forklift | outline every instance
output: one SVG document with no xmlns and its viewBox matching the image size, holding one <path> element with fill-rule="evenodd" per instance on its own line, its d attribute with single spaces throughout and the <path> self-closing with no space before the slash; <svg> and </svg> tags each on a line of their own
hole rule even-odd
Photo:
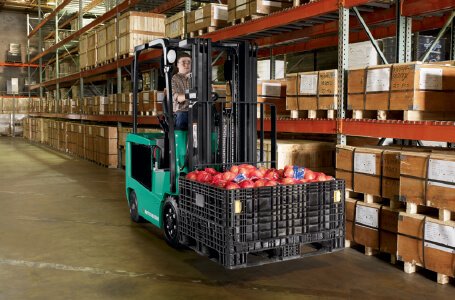
<svg viewBox="0 0 455 300">
<path fill-rule="evenodd" d="M 260 164 L 275 168 L 276 162 L 276 109 L 273 104 L 257 103 L 257 45 L 247 41 L 231 42 L 213 42 L 209 39 L 194 38 L 185 40 L 165 39 L 158 39 L 136 47 L 132 64 L 133 90 L 133 132 L 126 137 L 126 195 L 132 221 L 136 222 L 147 221 L 163 230 L 165 239 L 172 247 L 179 247 L 186 242 L 186 237 L 179 232 L 179 194 L 179 178 L 194 170 L 209 167 L 223 171 L 236 164 L 246 163 L 256 165 Z M 138 133 L 138 99 L 140 66 L 139 59 L 141 52 L 153 49 L 161 51 L 160 70 L 165 82 L 165 96 L 163 102 L 163 114 L 157 117 L 163 133 Z M 185 94 L 189 106 L 187 130 L 176 130 L 174 125 L 172 80 L 177 54 L 182 51 L 189 52 L 192 58 L 192 69 L 189 89 Z M 218 94 L 212 92 L 212 63 L 224 60 L 224 76 L 228 86 L 229 101 L 221 99 Z M 271 158 L 268 162 L 264 160 L 264 111 L 270 112 L 270 120 Z"/>
</svg>

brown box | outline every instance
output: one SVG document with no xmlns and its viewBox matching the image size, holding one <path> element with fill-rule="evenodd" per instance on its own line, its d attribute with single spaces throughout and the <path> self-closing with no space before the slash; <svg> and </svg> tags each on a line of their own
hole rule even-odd
<svg viewBox="0 0 455 300">
<path fill-rule="evenodd" d="M 266 80 L 258 81 L 257 88 L 257 94 L 258 98 L 257 101 L 261 103 L 271 103 L 275 105 L 277 115 L 286 115 L 286 82 L 283 78 L 283 80 Z M 264 114 L 269 116 L 270 112 L 270 105 L 264 105 Z M 260 107 L 258 104 L 258 110 Z"/>
<path fill-rule="evenodd" d="M 335 147 L 333 143 L 308 140 L 277 140 L 277 168 L 283 168 L 287 165 L 294 165 L 306 167 L 318 172 L 328 173 L 329 175 L 333 175 L 335 163 L 334 159 L 335 153 Z M 270 140 L 264 140 L 264 157 L 266 161 L 271 161 L 271 147 Z"/>
<path fill-rule="evenodd" d="M 160 14 L 141 12 L 132 11 L 124 13 L 120 16 L 118 20 L 119 24 L 119 36 L 132 33 L 136 33 L 149 35 L 163 37 L 165 32 L 165 26 L 164 21 L 166 17 L 164 15 Z"/>
<path fill-rule="evenodd" d="M 227 5 L 210 3 L 196 10 L 192 11 L 187 14 L 187 28 L 189 32 L 192 32 L 210 27 L 223 28 L 227 23 Z"/>
<path fill-rule="evenodd" d="M 106 29 L 106 45 L 108 42 L 115 41 L 117 37 L 116 26 L 117 20 L 118 19 L 114 18 L 105 25 Z"/>
<path fill-rule="evenodd" d="M 448 154 L 403 152 L 401 156 L 400 171 L 400 199 L 406 202 L 430 206 L 442 209 L 447 209 L 451 211 L 455 211 L 455 203 L 454 199 L 455 191 L 455 154 Z"/>
<path fill-rule="evenodd" d="M 379 66 L 369 67 L 366 69 L 354 69 L 348 71 L 348 109 L 353 110 L 387 110 L 389 106 L 389 96 L 391 76 L 391 65 L 381 65 Z"/>
<path fill-rule="evenodd" d="M 398 221 L 399 214 L 403 210 L 396 209 L 392 209 L 389 207 L 374 203 L 366 203 L 348 198 L 346 200 L 346 239 L 353 241 L 362 245 L 376 249 L 380 249 L 380 251 L 392 254 L 397 254 L 397 243 Z"/>
<path fill-rule="evenodd" d="M 453 250 L 455 246 L 455 221 L 441 221 L 423 215 L 415 214 L 413 215 L 401 212 L 398 221 L 398 259 L 406 262 L 419 264 L 425 268 L 433 271 L 439 273 L 453 277 L 455 276 L 455 254 Z M 421 241 L 425 237 L 425 244 Z"/>
<path fill-rule="evenodd" d="M 186 20 L 185 15 L 185 11 L 182 11 L 172 16 L 165 19 L 165 36 L 171 38 L 179 38 L 186 35 L 185 28 Z"/>
<path fill-rule="evenodd" d="M 97 34 L 95 29 L 87 34 L 87 53 L 90 50 L 96 49 L 97 43 Z"/>
<path fill-rule="evenodd" d="M 298 73 L 294 73 L 290 74 L 286 74 L 286 109 L 289 110 L 299 110 L 298 103 L 299 79 Z"/>
<path fill-rule="evenodd" d="M 134 49 L 136 46 L 144 44 L 156 39 L 164 37 L 164 31 L 161 33 L 157 32 L 152 34 L 147 32 L 142 33 L 134 32 L 127 33 L 119 37 L 119 46 L 118 53 L 119 55 L 130 54 L 134 53 Z"/>
<path fill-rule="evenodd" d="M 275 1 L 239 0 L 228 0 L 228 20 L 229 22 L 237 20 L 241 18 L 257 15 L 266 15 L 283 9 L 288 8 L 293 6 L 293 0 Z"/>
</svg>

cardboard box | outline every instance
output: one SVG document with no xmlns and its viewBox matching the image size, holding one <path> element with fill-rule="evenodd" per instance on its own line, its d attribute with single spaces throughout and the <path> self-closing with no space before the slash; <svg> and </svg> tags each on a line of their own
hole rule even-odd
<svg viewBox="0 0 455 300">
<path fill-rule="evenodd" d="M 287 105 L 299 110 L 332 110 L 337 109 L 337 101 L 338 87 L 337 70 L 328 70 L 324 71 L 306 72 L 294 74 L 288 74 L 286 78 L 289 87 L 286 92 Z M 293 104 L 297 102 L 296 108 Z"/>
<path fill-rule="evenodd" d="M 129 54 L 133 54 L 136 46 L 144 44 L 156 39 L 164 37 L 164 30 L 162 33 L 158 32 L 156 34 L 147 32 L 142 33 L 132 32 L 127 33 L 119 37 L 119 45 L 118 54 L 120 55 Z"/>
<path fill-rule="evenodd" d="M 400 200 L 406 202 L 435 207 L 441 209 L 447 209 L 451 211 L 455 211 L 455 203 L 454 199 L 455 191 L 455 154 L 449 154 L 404 152 L 401 154 L 400 171 Z"/>
<path fill-rule="evenodd" d="M 293 6 L 293 0 L 275 1 L 270 1 L 232 0 L 228 0 L 228 20 L 229 22 L 237 20 L 241 18 L 257 15 L 266 15 L 283 9 L 288 8 Z"/>
<path fill-rule="evenodd" d="M 399 215 L 402 210 L 392 208 L 376 203 L 366 203 L 348 198 L 345 200 L 346 206 L 346 239 L 377 250 L 395 255 L 397 252 L 397 243 L 398 221 Z"/>
<path fill-rule="evenodd" d="M 348 109 L 353 110 L 396 110 L 439 111 L 455 111 L 455 108 L 449 100 L 455 98 L 455 67 L 431 64 L 424 64 L 417 62 L 412 63 L 385 65 L 371 67 L 364 69 L 354 69 L 348 71 Z"/>
<path fill-rule="evenodd" d="M 275 105 L 277 115 L 286 115 L 286 82 L 283 78 L 282 80 L 264 80 L 258 81 L 257 86 L 257 101 L 261 103 L 271 103 Z M 271 109 L 270 105 L 264 105 L 264 115 L 270 115 Z M 258 105 L 258 110 L 260 109 L 260 105 Z"/>
<path fill-rule="evenodd" d="M 185 31 L 186 18 L 185 17 L 185 11 L 183 11 L 165 19 L 165 36 L 171 38 L 180 38 L 181 36 L 185 36 L 186 32 Z"/>
<path fill-rule="evenodd" d="M 419 264 L 425 268 L 433 271 L 439 273 L 453 277 L 455 276 L 455 254 L 453 250 L 455 246 L 455 221 L 441 221 L 424 215 L 414 214 L 415 215 L 400 212 L 398 222 L 398 259 L 406 262 Z M 421 242 L 423 238 L 426 242 Z"/>
<path fill-rule="evenodd" d="M 326 173 L 330 175 L 334 175 L 335 155 L 335 147 L 333 143 L 307 140 L 277 140 L 277 168 L 280 169 L 287 165 L 295 165 L 309 168 L 312 170 Z M 264 140 L 264 158 L 267 162 L 271 160 L 271 140 Z M 257 144 L 259 150 L 259 140 Z M 258 150 L 258 160 L 260 153 Z"/>
<path fill-rule="evenodd" d="M 154 36 L 158 36 L 163 37 L 165 33 L 165 26 L 164 21 L 166 17 L 161 14 L 149 13 L 141 12 L 132 11 L 124 13 L 120 16 L 118 20 L 119 24 L 119 36 L 120 36 L 132 33 L 140 33 Z"/>
<path fill-rule="evenodd" d="M 187 14 L 187 28 L 189 32 L 193 32 L 211 27 L 221 28 L 226 26 L 227 23 L 228 13 L 227 5 L 221 4 L 216 4 L 212 3 L 204 6 L 196 10 L 192 11 Z"/>
</svg>

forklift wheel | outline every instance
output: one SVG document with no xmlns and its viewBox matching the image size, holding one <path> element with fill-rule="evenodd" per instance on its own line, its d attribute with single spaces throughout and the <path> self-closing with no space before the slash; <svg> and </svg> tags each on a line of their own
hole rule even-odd
<svg viewBox="0 0 455 300">
<path fill-rule="evenodd" d="M 163 228 L 166 241 L 169 245 L 175 248 L 180 248 L 181 244 L 179 242 L 178 226 L 178 222 L 179 218 L 178 213 L 177 203 L 174 198 L 168 197 L 165 201 L 163 207 Z"/>
<path fill-rule="evenodd" d="M 129 207 L 131 220 L 137 223 L 139 223 L 143 222 L 143 218 L 139 215 L 138 208 L 137 198 L 134 190 L 131 190 L 130 194 L 129 195 Z"/>
</svg>

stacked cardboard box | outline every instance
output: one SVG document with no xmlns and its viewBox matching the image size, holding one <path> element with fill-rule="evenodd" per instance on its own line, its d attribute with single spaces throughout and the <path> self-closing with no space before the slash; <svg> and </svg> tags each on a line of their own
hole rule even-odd
<svg viewBox="0 0 455 300">
<path fill-rule="evenodd" d="M 346 188 L 363 194 L 363 200 L 346 198 L 346 238 L 370 248 L 398 255 L 398 259 L 405 261 L 405 272 L 415 272 L 415 266 L 419 265 L 438 273 L 438 282 L 447 283 L 447 276 L 454 276 L 455 266 L 451 263 L 455 258 L 453 251 L 455 231 L 453 219 L 455 210 L 454 198 L 455 192 L 455 152 L 431 148 L 390 147 L 376 148 L 337 146 L 337 178 L 346 179 Z M 399 209 L 400 203 L 406 203 L 406 213 Z M 386 222 L 385 227 L 380 222 Z"/>
<path fill-rule="evenodd" d="M 215 4 L 211 3 L 213 4 L 208 4 L 196 10 L 192 11 L 187 14 L 187 26 L 188 32 L 192 33 L 197 32 L 200 30 L 209 32 L 217 28 L 221 28 L 226 26 L 228 17 L 227 10 L 227 6 L 222 4 Z"/>
<path fill-rule="evenodd" d="M 449 100 L 455 98 L 455 67 L 443 65 L 431 64 L 424 64 L 417 62 L 400 64 L 384 65 L 360 69 L 349 70 L 348 75 L 348 109 L 353 110 L 391 110 L 414 111 L 425 111 L 434 112 L 455 111 L 455 108 Z"/>
<path fill-rule="evenodd" d="M 88 48 L 88 39 L 87 41 L 88 34 L 84 34 L 80 36 L 79 43 L 79 66 L 80 70 L 85 70 L 88 66 L 88 58 L 87 54 Z"/>
<path fill-rule="evenodd" d="M 287 110 L 306 110 L 310 111 L 321 110 L 325 110 L 332 111 L 337 109 L 338 81 L 337 70 L 327 70 L 325 71 L 306 72 L 300 73 L 288 74 L 286 77 L 287 86 L 286 95 L 286 106 Z"/>
<path fill-rule="evenodd" d="M 228 22 L 234 22 L 243 18 L 247 19 L 248 17 L 252 18 L 256 16 L 265 15 L 293 6 L 293 0 L 269 1 L 247 0 L 228 0 Z"/>
<path fill-rule="evenodd" d="M 96 48 L 97 58 L 97 64 L 99 64 L 104 63 L 107 59 L 107 50 L 106 46 L 107 40 L 107 27 L 105 26 L 101 26 L 96 30 L 97 44 Z"/>
<path fill-rule="evenodd" d="M 119 55 L 134 54 L 134 47 L 148 42 L 155 39 L 165 37 L 165 26 L 164 24 L 165 16 L 160 14 L 137 12 L 128 12 L 121 15 L 118 20 L 119 34 L 119 47 L 118 51 Z"/>
<path fill-rule="evenodd" d="M 97 62 L 97 32 L 98 31 L 94 30 L 87 34 L 87 67 L 90 68 L 96 66 Z"/>
<path fill-rule="evenodd" d="M 117 45 L 117 34 L 116 30 L 117 24 L 117 20 L 115 17 L 114 19 L 110 21 L 105 25 L 106 29 L 106 59 L 107 61 L 111 61 L 117 59 L 118 52 Z"/>
<path fill-rule="evenodd" d="M 455 248 L 455 221 L 447 220 L 440 220 L 421 214 L 400 213 L 398 223 L 398 238 L 397 245 L 398 259 L 405 262 L 405 272 L 410 273 L 414 273 L 417 265 L 437 273 L 437 279 L 438 283 L 445 284 L 449 282 L 449 277 L 455 277 L 455 254 L 453 249 Z"/>
<path fill-rule="evenodd" d="M 162 107 L 164 96 L 164 92 L 160 91 L 153 90 L 151 91 L 143 91 L 138 94 L 138 111 L 142 112 L 145 115 L 157 115 L 162 113 L 163 111 L 163 107 Z"/>
<path fill-rule="evenodd" d="M 404 210 L 377 203 L 369 203 L 349 198 L 346 198 L 346 239 L 365 246 L 367 250 L 365 254 L 372 254 L 372 250 L 378 250 L 392 255 L 392 262 L 395 262 L 397 251 L 397 240 L 398 224 L 399 214 Z"/>
</svg>

